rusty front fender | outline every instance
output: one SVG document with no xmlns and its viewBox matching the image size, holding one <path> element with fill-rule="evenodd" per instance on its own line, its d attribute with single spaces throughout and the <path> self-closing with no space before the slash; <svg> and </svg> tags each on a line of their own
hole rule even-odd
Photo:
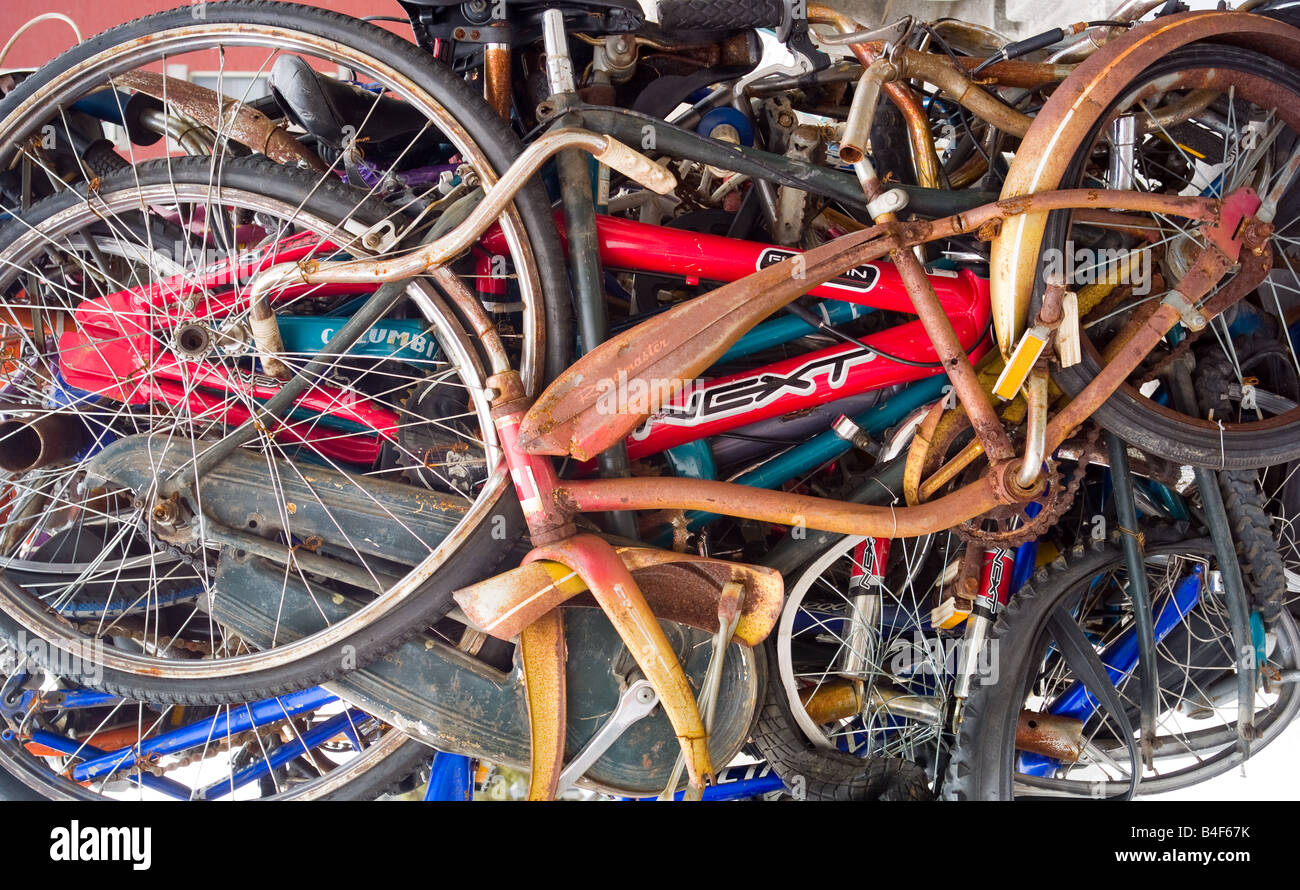
<svg viewBox="0 0 1300 890">
<path fill-rule="evenodd" d="M 742 613 L 732 641 L 752 647 L 766 639 L 780 615 L 784 593 L 782 577 L 776 570 L 645 547 L 618 546 L 614 548 L 636 581 L 656 617 L 713 632 L 717 630 L 718 601 L 723 584 L 735 580 L 745 588 Z M 455 592 L 453 597 L 474 624 L 493 636 L 508 640 L 541 615 L 588 590 L 580 575 L 562 564 L 548 559 L 539 559 Z M 584 596 L 573 605 L 596 605 Z"/>
<path fill-rule="evenodd" d="M 1057 189 L 1077 147 L 1102 117 L 1103 113 L 1137 74 L 1171 52 L 1194 42 L 1209 41 L 1247 46 L 1292 65 L 1300 64 L 1300 30 L 1264 16 L 1244 13 L 1210 11 L 1164 16 L 1112 40 L 1089 57 L 1054 91 L 1025 136 L 1007 174 L 1001 198 L 1006 199 Z M 1048 216 L 1047 212 L 1032 212 L 1006 218 L 992 244 L 991 300 L 998 345 L 1004 355 L 1009 354 L 1025 324 L 1036 275 L 1040 249 Z"/>
</svg>

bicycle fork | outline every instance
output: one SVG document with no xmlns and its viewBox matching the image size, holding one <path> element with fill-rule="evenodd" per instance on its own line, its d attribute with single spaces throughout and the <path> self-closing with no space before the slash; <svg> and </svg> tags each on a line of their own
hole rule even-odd
<svg viewBox="0 0 1300 890">
<path fill-rule="evenodd" d="M 844 656 L 839 668 L 852 684 L 856 700 L 860 703 L 864 700 L 864 672 L 870 669 L 867 653 L 876 651 L 875 641 L 876 631 L 880 618 L 884 568 L 887 562 L 892 542 L 890 538 L 866 538 L 854 548 L 849 582 L 851 619 L 845 638 Z"/>
<path fill-rule="evenodd" d="M 993 546 L 977 551 L 980 567 L 979 579 L 970 599 L 970 610 L 966 617 L 964 635 L 958 649 L 953 694 L 953 728 L 960 724 L 962 709 L 976 679 L 982 679 L 984 671 L 979 670 L 989 664 L 985 660 L 989 629 L 1009 600 L 1014 563 L 1014 550 Z M 987 652 L 987 658 L 997 657 L 995 652 Z"/>
<path fill-rule="evenodd" d="M 492 414 L 535 549 L 525 558 L 525 565 L 542 559 L 565 567 L 588 588 L 627 646 L 636 663 L 657 694 L 678 739 L 691 786 L 698 791 L 713 774 L 706 730 L 688 678 L 649 604 L 619 554 L 601 537 L 578 533 L 558 493 L 560 482 L 549 458 L 527 454 L 517 446 L 519 426 L 530 404 L 517 371 L 512 369 L 489 378 L 488 385 L 496 391 Z M 533 742 L 533 770 L 530 799 L 548 799 L 554 796 L 563 763 L 564 720 L 564 628 L 554 608 L 520 634 Z M 571 579 L 561 577 L 552 587 Z"/>
</svg>

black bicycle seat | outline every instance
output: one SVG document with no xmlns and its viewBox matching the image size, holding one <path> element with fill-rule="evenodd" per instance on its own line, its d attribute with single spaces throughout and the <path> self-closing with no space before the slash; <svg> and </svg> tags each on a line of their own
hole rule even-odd
<svg viewBox="0 0 1300 890">
<path fill-rule="evenodd" d="M 623 33 L 639 30 L 644 24 L 644 13 L 636 0 L 567 0 L 557 3 L 552 0 L 470 0 L 464 3 L 453 0 L 400 0 L 414 24 L 426 37 L 448 39 L 464 43 L 528 43 L 540 37 L 542 16 L 548 9 L 559 9 L 563 14 L 567 29 L 595 35 Z"/>
<path fill-rule="evenodd" d="M 367 145 L 382 152 L 385 143 L 391 139 L 406 139 L 426 126 L 427 120 L 420 111 L 403 101 L 375 94 L 360 87 L 317 73 L 302 57 L 282 54 L 272 67 L 269 80 L 273 98 L 291 121 L 329 145 L 341 148 L 352 133 L 364 123 Z"/>
</svg>

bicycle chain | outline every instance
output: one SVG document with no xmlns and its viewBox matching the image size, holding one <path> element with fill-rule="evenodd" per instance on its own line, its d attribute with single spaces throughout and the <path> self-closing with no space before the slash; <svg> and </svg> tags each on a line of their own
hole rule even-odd
<svg viewBox="0 0 1300 890">
<path fill-rule="evenodd" d="M 136 762 L 142 770 L 161 776 L 167 771 L 185 768 L 200 760 L 241 746 L 248 742 L 258 742 L 259 736 L 264 737 L 277 734 L 286 726 L 293 726 L 294 718 L 285 718 L 254 729 L 250 729 L 214 739 L 213 743 L 187 754 L 173 755 L 176 759 L 163 767 L 157 760 L 150 761 L 139 757 Z M 305 728 L 304 723 L 293 734 L 297 740 Z"/>
<path fill-rule="evenodd" d="M 1152 363 L 1145 363 L 1140 370 L 1141 375 L 1133 384 L 1135 388 L 1140 387 L 1160 377 L 1173 363 L 1187 354 L 1199 338 L 1203 331 L 1195 331 L 1188 333 L 1178 345 L 1162 358 Z"/>
<path fill-rule="evenodd" d="M 209 581 L 215 579 L 215 571 L 210 567 L 200 562 L 197 558 L 201 548 L 196 545 L 188 549 L 167 541 L 154 532 L 143 510 L 137 522 L 138 529 L 154 547 L 174 556 L 188 567 Z"/>
<path fill-rule="evenodd" d="M 170 755 L 175 758 L 164 767 L 157 758 L 136 757 L 133 764 L 139 771 L 162 777 L 169 771 L 183 769 L 202 759 L 223 753 L 256 738 L 259 731 L 250 729 L 232 735 L 228 737 L 223 736 L 212 740 L 202 748 L 187 754 Z"/>
</svg>

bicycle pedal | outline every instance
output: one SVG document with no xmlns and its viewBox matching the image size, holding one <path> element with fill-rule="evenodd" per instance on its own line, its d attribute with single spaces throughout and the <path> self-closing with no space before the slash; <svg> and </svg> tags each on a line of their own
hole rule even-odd
<svg viewBox="0 0 1300 890">
<path fill-rule="evenodd" d="M 1044 325 L 1036 325 L 1025 332 L 1006 364 L 993 389 L 994 394 L 1005 402 L 1015 398 L 1047 345 L 1050 338 L 1051 329 Z"/>
</svg>

